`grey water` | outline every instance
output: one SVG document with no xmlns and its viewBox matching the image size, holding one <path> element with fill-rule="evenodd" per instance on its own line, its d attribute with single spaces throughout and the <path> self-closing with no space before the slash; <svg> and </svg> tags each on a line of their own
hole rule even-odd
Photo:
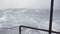
<svg viewBox="0 0 60 34">
<path fill-rule="evenodd" d="M 49 20 L 50 14 L 50 10 L 46 9 L 7 9 L 5 10 L 0 10 L 0 34 L 19 34 L 19 27 L 18 27 L 11 29 L 5 29 L 3 28 L 8 28 L 22 25 L 34 27 L 38 28 L 43 29 L 49 30 Z M 54 10 L 53 15 L 53 20 L 52 24 L 53 22 L 52 26 L 52 30 L 55 31 L 60 32 L 60 27 L 59 29 L 60 23 L 60 17 L 59 19 L 60 15 L 60 10 Z M 22 28 L 22 34 L 48 34 L 48 32 L 35 30 L 30 29 L 26 28 Z M 53 33 L 51 34 L 55 34 L 57 33 Z"/>
</svg>

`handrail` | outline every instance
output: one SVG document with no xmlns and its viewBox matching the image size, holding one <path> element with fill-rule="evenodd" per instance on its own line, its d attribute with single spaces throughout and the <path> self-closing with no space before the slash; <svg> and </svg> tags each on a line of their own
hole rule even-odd
<svg viewBox="0 0 60 34">
<path fill-rule="evenodd" d="M 21 34 L 21 27 L 26 28 L 37 30 L 48 32 L 49 32 L 49 30 L 41 29 L 32 27 L 26 26 L 21 25 L 20 27 L 19 25 L 19 34 Z M 60 32 L 52 31 L 50 32 L 60 34 Z"/>
<path fill-rule="evenodd" d="M 41 29 L 33 27 L 21 25 L 19 26 L 17 26 L 9 28 L 0 28 L 1 29 L 11 29 L 19 27 L 19 34 L 21 34 L 21 27 L 26 28 L 37 30 L 48 32 L 49 32 L 49 30 L 43 29 Z M 52 31 L 50 32 L 60 34 L 60 32 Z"/>
</svg>

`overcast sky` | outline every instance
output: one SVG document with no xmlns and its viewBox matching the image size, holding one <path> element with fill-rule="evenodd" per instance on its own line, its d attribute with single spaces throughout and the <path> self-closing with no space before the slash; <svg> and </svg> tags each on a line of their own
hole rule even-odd
<svg viewBox="0 0 60 34">
<path fill-rule="evenodd" d="M 60 0 L 54 0 L 54 9 L 60 9 Z"/>
<path fill-rule="evenodd" d="M 52 0 L 0 0 L 0 9 L 4 9 L 13 8 L 30 8 L 43 9 L 49 9 L 50 7 L 50 1 Z M 55 0 L 55 6 L 53 7 L 57 8 L 59 7 L 60 4 L 58 4 L 60 0 Z M 58 6 L 58 7 L 57 7 L 57 6 Z"/>
</svg>

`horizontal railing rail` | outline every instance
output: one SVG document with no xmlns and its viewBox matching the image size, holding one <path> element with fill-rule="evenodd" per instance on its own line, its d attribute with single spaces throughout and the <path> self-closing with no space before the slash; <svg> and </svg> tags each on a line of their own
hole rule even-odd
<svg viewBox="0 0 60 34">
<path fill-rule="evenodd" d="M 21 34 L 22 31 L 21 30 L 22 26 L 24 28 L 29 28 L 30 29 L 42 31 L 49 32 L 49 30 L 43 29 L 41 29 L 33 27 L 21 25 L 19 26 L 18 26 L 7 28 L 0 28 L 1 29 L 11 29 L 19 27 L 19 34 Z M 51 33 L 55 33 L 60 34 L 60 32 L 55 31 L 51 31 Z"/>
<path fill-rule="evenodd" d="M 21 27 L 26 28 L 37 30 L 48 32 L 49 32 L 49 30 L 41 29 L 32 27 L 26 26 L 21 25 L 20 27 L 19 25 L 19 34 L 21 34 Z M 60 34 L 60 32 L 52 31 L 51 32 L 51 33 L 55 33 Z"/>
</svg>

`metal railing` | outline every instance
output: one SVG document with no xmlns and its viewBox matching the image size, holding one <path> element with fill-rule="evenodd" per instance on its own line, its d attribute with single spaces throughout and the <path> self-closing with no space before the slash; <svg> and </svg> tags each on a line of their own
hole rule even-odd
<svg viewBox="0 0 60 34">
<path fill-rule="evenodd" d="M 54 0 L 51 0 L 51 4 L 50 13 L 50 17 L 49 26 L 49 30 L 36 28 L 34 27 L 26 26 L 22 25 L 14 27 L 8 28 L 0 28 L 1 29 L 10 29 L 14 28 L 19 27 L 19 34 L 21 34 L 22 30 L 21 31 L 22 26 L 23 28 L 27 28 L 36 30 L 48 32 L 49 34 L 53 33 L 60 34 L 60 32 L 52 31 L 52 24 L 53 12 L 53 6 Z"/>
<path fill-rule="evenodd" d="M 50 12 L 50 16 L 49 27 L 49 34 L 51 34 L 52 28 L 52 24 L 53 14 L 53 10 L 54 0 L 51 0 L 51 5 Z"/>
<path fill-rule="evenodd" d="M 19 34 L 21 34 L 22 31 L 22 27 L 25 28 L 36 30 L 48 32 L 49 34 L 50 30 L 43 29 L 35 28 L 37 27 L 33 27 L 21 25 L 19 26 L 18 26 L 7 28 L 0 28 L 1 29 L 13 29 L 19 27 Z M 51 33 L 53 33 L 60 34 L 60 32 L 55 31 L 51 31 Z"/>
<path fill-rule="evenodd" d="M 49 32 L 49 30 L 42 29 L 31 27 L 22 25 L 20 26 L 19 27 L 19 34 L 21 34 L 22 30 L 21 31 L 22 26 L 23 28 L 27 28 L 37 30 L 42 31 Z M 60 34 L 60 32 L 52 31 L 50 32 L 53 33 Z"/>
<path fill-rule="evenodd" d="M 53 10 L 54 0 L 51 0 L 51 4 L 50 13 L 50 17 L 49 26 L 49 30 L 41 29 L 32 27 L 24 26 L 20 25 L 22 26 L 19 26 L 19 34 L 21 34 L 21 27 L 32 29 L 36 30 L 45 31 L 49 33 L 49 34 L 54 33 L 60 34 L 60 32 L 52 31 L 52 24 L 53 14 Z"/>
</svg>

